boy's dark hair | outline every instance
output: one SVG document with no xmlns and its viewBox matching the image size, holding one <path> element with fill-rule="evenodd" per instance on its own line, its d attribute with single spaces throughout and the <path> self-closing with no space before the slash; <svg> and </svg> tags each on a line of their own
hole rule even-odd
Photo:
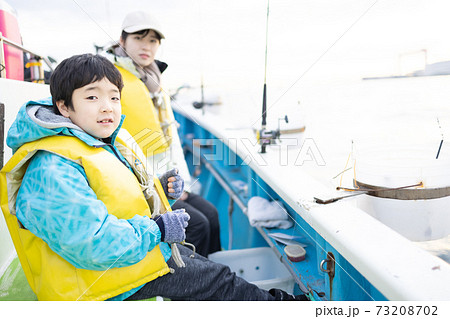
<svg viewBox="0 0 450 319">
<path fill-rule="evenodd" d="M 130 34 L 137 34 L 142 36 L 143 37 L 147 36 L 151 29 L 144 29 L 146 30 L 142 30 L 132 33 L 128 33 L 124 31 L 122 31 L 121 37 L 124 42 Z M 156 36 L 160 43 L 161 42 L 161 38 L 162 39 L 159 33 L 157 32 L 153 32 L 157 35 Z"/>
<path fill-rule="evenodd" d="M 73 56 L 62 61 L 56 68 L 52 74 L 50 80 L 50 90 L 52 97 L 53 107 L 56 113 L 60 113 L 56 105 L 56 101 L 63 100 L 65 105 L 69 108 L 73 110 L 72 97 L 73 91 L 91 83 L 102 80 L 105 77 L 121 91 L 123 87 L 123 82 L 122 77 L 119 71 L 109 60 L 102 56 L 90 54 L 82 54 Z"/>
</svg>

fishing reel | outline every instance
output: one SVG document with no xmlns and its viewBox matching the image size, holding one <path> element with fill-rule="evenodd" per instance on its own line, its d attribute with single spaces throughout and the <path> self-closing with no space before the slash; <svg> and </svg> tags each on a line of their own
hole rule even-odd
<svg viewBox="0 0 450 319">
<path fill-rule="evenodd" d="M 261 153 L 266 153 L 266 146 L 272 144 L 276 144 L 276 139 L 279 138 L 279 130 L 275 130 L 271 131 L 267 130 L 263 127 L 262 129 L 256 132 L 256 137 L 258 142 L 261 146 Z"/>
<path fill-rule="evenodd" d="M 222 104 L 219 98 L 217 101 L 205 101 L 203 98 L 202 101 L 198 102 L 196 101 L 192 103 L 193 107 L 197 109 L 201 109 L 205 107 L 206 106 L 211 106 L 220 105 Z"/>
<path fill-rule="evenodd" d="M 264 125 L 259 131 L 256 132 L 257 143 L 261 145 L 261 153 L 265 153 L 266 151 L 266 146 L 268 145 L 272 145 L 276 144 L 276 141 L 280 139 L 281 134 L 280 125 L 280 121 L 283 120 L 287 123 L 290 121 L 288 121 L 288 117 L 286 114 L 284 118 L 279 118 L 278 121 L 278 128 L 275 130 L 267 130 Z"/>
</svg>

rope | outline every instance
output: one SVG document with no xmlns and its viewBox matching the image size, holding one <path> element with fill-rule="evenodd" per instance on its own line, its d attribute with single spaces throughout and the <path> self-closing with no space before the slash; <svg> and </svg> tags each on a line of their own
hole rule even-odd
<svg viewBox="0 0 450 319">
<path fill-rule="evenodd" d="M 142 190 L 152 212 L 152 216 L 155 221 L 159 219 L 161 215 L 171 210 L 170 205 L 164 193 L 163 187 L 158 179 L 150 174 L 148 172 L 144 167 L 141 160 L 138 157 L 130 148 L 126 147 L 124 142 L 118 138 L 116 140 L 115 146 L 131 166 L 138 180 Z M 182 268 L 186 266 L 181 257 L 181 255 L 176 243 L 171 243 L 172 257 L 178 267 Z"/>
</svg>

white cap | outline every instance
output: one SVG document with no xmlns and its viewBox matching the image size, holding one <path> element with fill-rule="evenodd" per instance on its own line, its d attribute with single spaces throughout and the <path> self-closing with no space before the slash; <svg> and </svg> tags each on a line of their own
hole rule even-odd
<svg viewBox="0 0 450 319">
<path fill-rule="evenodd" d="M 134 33 L 138 31 L 149 29 L 154 31 L 159 34 L 162 39 L 166 38 L 160 30 L 162 30 L 157 20 L 153 16 L 146 12 L 140 11 L 135 11 L 126 15 L 123 21 L 122 26 L 122 30 L 128 33 Z"/>
</svg>

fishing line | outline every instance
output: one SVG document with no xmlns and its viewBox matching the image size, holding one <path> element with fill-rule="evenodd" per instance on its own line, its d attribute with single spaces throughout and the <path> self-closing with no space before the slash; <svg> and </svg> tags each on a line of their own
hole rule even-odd
<svg viewBox="0 0 450 319">
<path fill-rule="evenodd" d="M 346 172 L 353 168 L 354 167 L 350 167 L 348 168 L 347 168 L 342 171 L 332 178 L 333 179 L 335 179 Z"/>
<path fill-rule="evenodd" d="M 76 301 L 78 301 L 104 274 L 112 268 L 119 259 L 135 245 L 137 241 L 141 239 L 143 235 L 144 235 L 149 231 L 150 227 L 143 231 L 141 236 L 131 243 L 117 259 L 105 270 L 101 274 L 90 286 L 86 288 L 82 294 L 78 297 Z M 182 260 L 176 245 L 172 248 L 173 252 L 172 257 L 178 266 L 178 257 L 180 259 L 182 264 L 185 264 Z M 137 179 L 142 188 L 141 181 L 148 185 L 149 183 L 147 182 L 151 175 L 143 174 L 139 173 L 141 180 Z M 142 163 L 142 162 L 133 152 L 128 153 L 133 158 L 128 160 L 137 160 Z M 195 256 L 195 246 L 189 243 L 184 242 L 186 243 L 182 244 L 193 247 L 193 254 L 189 257 L 194 258 Z M 161 214 L 157 215 L 154 220 L 156 222 L 163 214 L 169 212 L 166 210 Z M 197 178 L 190 186 L 190 188 L 198 182 L 199 178 Z M 137 173 L 139 172 L 139 169 L 132 169 Z M 175 202 L 176 202 L 180 199 L 176 199 Z M 127 157 L 125 156 L 127 161 L 128 161 Z M 162 203 L 161 201 L 161 205 L 165 205 Z M 176 254 L 175 251 L 178 251 Z M 155 195 L 159 196 L 158 194 Z"/>
<path fill-rule="evenodd" d="M 98 27 L 101 30 L 116 44 L 124 50 L 127 54 L 144 73 L 147 74 L 143 68 L 139 66 L 137 62 L 133 60 L 124 47 L 121 46 L 120 43 L 113 39 L 96 21 L 96 20 L 91 17 L 87 11 L 82 8 L 76 0 L 72 0 L 80 9 L 82 11 L 87 15 L 89 19 L 93 21 Z M 138 239 L 130 245 L 129 248 L 124 251 L 122 255 L 121 255 L 94 281 L 80 296 L 77 301 L 96 283 L 109 269 L 113 267 L 118 260 L 136 243 Z M 172 99 L 168 93 L 161 86 L 160 89 L 170 97 L 172 103 L 173 103 L 182 109 L 184 107 L 180 107 L 176 101 L 176 100 Z M 189 118 L 198 125 L 200 124 L 194 118 L 189 115 L 189 112 L 185 112 L 189 117 Z M 191 188 L 198 181 L 198 177 L 195 182 L 191 184 Z M 151 76 L 150 78 L 156 83 L 156 82 Z M 148 230 L 148 229 L 143 232 L 144 235 Z M 161 217 L 159 216 L 156 220 Z"/>
<path fill-rule="evenodd" d="M 344 173 L 352 168 L 352 167 L 347 168 L 347 166 L 350 160 L 352 153 L 351 151 L 348 156 L 348 158 L 343 171 L 334 177 L 333 179 L 338 177 L 340 174 L 341 178 L 340 176 L 340 181 L 339 186 L 342 186 L 343 179 Z"/>
<path fill-rule="evenodd" d="M 294 218 L 287 213 L 288 217 L 292 219 L 294 223 L 304 231 L 312 240 L 323 252 L 327 253 L 327 252 L 324 247 L 323 247 L 317 242 L 313 236 L 308 233 Z M 372 301 L 376 301 L 349 273 L 340 265 L 336 259 L 335 258 L 335 262 L 340 268 L 343 271 L 360 287 L 363 292 L 369 296 L 372 300 Z M 285 209 L 264 189 L 253 177 L 252 179 L 273 201 L 283 209 Z"/>
<path fill-rule="evenodd" d="M 319 56 L 319 57 L 285 92 L 267 109 L 262 111 L 263 113 L 260 118 L 266 116 L 267 111 L 273 107 L 300 79 L 310 71 L 312 67 L 316 65 L 322 58 L 363 16 L 365 16 L 368 12 L 379 0 L 376 0 L 345 32 L 344 32 L 322 55 Z M 116 44 L 119 46 L 128 54 L 125 49 L 98 24 L 95 19 L 92 18 L 80 5 L 76 0 L 72 0 L 98 27 L 101 30 Z M 110 268 L 125 254 L 126 250 L 123 254 L 116 259 L 89 287 L 85 290 L 77 300 L 79 300 Z M 351 275 L 347 273 L 345 269 L 336 261 L 336 264 L 359 286 L 373 301 L 374 299 Z M 325 252 L 327 252 L 309 233 L 288 214 L 288 215 L 316 244 L 319 247 Z M 200 124 L 193 118 L 189 116 L 189 112 L 185 112 L 190 118 L 194 122 L 198 125 Z M 179 106 L 175 100 L 172 99 L 170 100 L 183 110 L 183 107 Z M 266 24 L 266 45 L 267 43 L 267 39 L 268 21 Z M 252 178 L 258 186 L 262 189 L 273 199 L 256 181 Z M 269 0 L 268 0 L 267 11 L 267 18 L 269 14 Z M 267 45 L 266 48 L 266 57 L 265 61 L 267 66 Z M 266 71 L 265 74 L 265 80 L 264 87 L 266 87 Z M 161 88 L 161 90 L 165 93 L 170 97 L 170 95 Z M 252 124 L 253 127 L 259 119 Z M 134 243 L 130 245 L 130 249 L 131 248 Z M 145 74 L 145 70 L 140 67 L 144 72 Z M 136 61 L 132 60 L 137 64 Z M 152 79 L 155 83 L 157 82 Z"/>
<path fill-rule="evenodd" d="M 84 10 L 76 0 L 72 0 L 80 9 L 82 11 L 87 15 L 89 19 L 97 25 L 99 29 L 103 31 L 103 33 L 107 35 L 112 41 L 124 50 L 127 54 L 143 72 L 147 74 L 143 68 L 139 66 L 137 62 L 133 60 L 124 47 L 121 46 L 120 43 L 115 40 L 98 24 L 96 20 L 92 18 L 86 10 Z M 90 286 L 81 294 L 77 301 L 96 283 L 110 268 L 114 266 L 115 263 L 136 243 L 138 239 L 131 244 L 123 253 L 123 254 L 118 257 Z M 177 104 L 176 100 L 173 100 L 167 92 L 160 86 L 161 91 L 167 94 L 171 100 L 176 105 L 183 109 L 183 107 L 181 107 Z M 198 125 L 200 124 L 194 119 L 190 116 L 188 112 L 184 112 L 189 116 L 189 118 Z M 150 78 L 156 83 L 156 82 L 151 76 Z M 198 181 L 196 181 L 190 186 L 192 186 Z M 149 230 L 147 230 L 142 233 L 144 234 Z M 158 218 L 161 216 L 157 217 Z"/>
<path fill-rule="evenodd" d="M 277 99 L 275 101 L 267 110 L 267 111 L 271 109 L 282 97 L 296 85 L 299 80 L 303 78 L 325 55 L 340 41 L 342 37 L 348 33 L 362 18 L 368 13 L 379 0 L 377 0 L 358 18 L 357 18 L 343 34 L 335 40 L 335 42 L 318 57 L 307 69 L 282 95 Z M 258 119 L 250 126 L 254 126 L 259 120 L 259 117 Z"/>
<path fill-rule="evenodd" d="M 80 9 L 82 11 L 87 15 L 89 19 L 97 25 L 99 29 L 103 31 L 103 33 L 105 33 L 107 37 L 109 37 L 114 44 L 119 46 L 127 54 L 130 59 L 132 59 L 135 64 L 144 74 L 149 75 L 143 68 L 139 66 L 139 65 L 128 53 L 125 49 L 125 48 L 121 46 L 119 42 L 115 40 L 90 16 L 88 12 L 81 7 L 77 2 L 76 0 L 72 0 Z M 198 125 L 200 126 L 200 124 L 192 117 L 189 114 L 182 106 L 178 105 L 178 104 L 175 99 L 172 98 L 169 93 L 164 90 L 161 86 L 159 86 L 162 92 L 164 92 L 170 99 L 172 103 L 181 109 L 182 109 L 186 112 L 183 112 L 188 116 L 190 120 L 194 122 Z M 149 77 L 154 83 L 159 85 L 150 75 Z"/>
</svg>

